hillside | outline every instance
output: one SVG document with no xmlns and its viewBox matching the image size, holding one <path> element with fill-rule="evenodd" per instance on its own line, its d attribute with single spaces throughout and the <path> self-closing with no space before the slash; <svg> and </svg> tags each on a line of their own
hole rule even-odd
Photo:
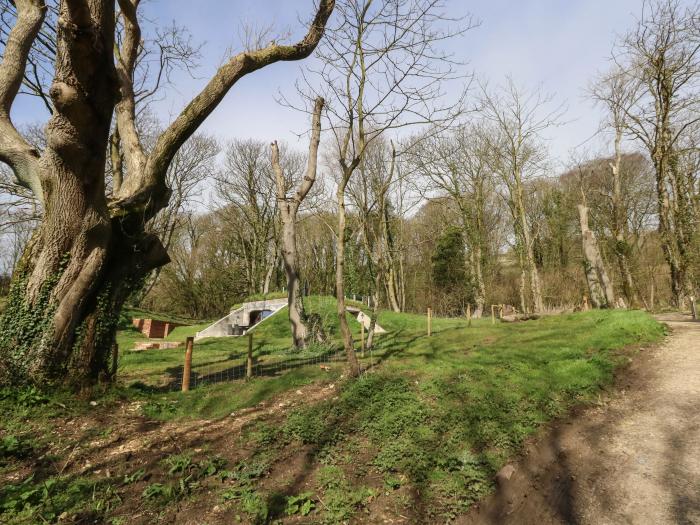
<svg viewBox="0 0 700 525">
<path fill-rule="evenodd" d="M 492 325 L 489 319 L 477 320 L 469 327 L 465 319 L 435 319 L 431 338 L 425 334 L 425 316 L 382 312 L 379 321 L 389 332 L 380 338 L 376 349 L 361 360 L 368 372 L 352 383 L 342 379 L 342 362 L 333 362 L 327 371 L 315 364 L 293 366 L 247 381 L 243 379 L 199 386 L 187 394 L 170 391 L 163 380 L 181 366 L 183 349 L 123 352 L 120 365 L 122 388 L 68 406 L 59 395 L 3 393 L 1 404 L 6 417 L 2 423 L 4 467 L 0 471 L 0 508 L 14 508 L 10 524 L 28 523 L 56 511 L 106 517 L 110 523 L 165 523 L 204 520 L 208 523 L 342 523 L 348 520 L 375 524 L 383 516 L 406 516 L 406 523 L 445 521 L 462 513 L 492 489 L 494 473 L 547 421 L 565 414 L 570 407 L 594 399 L 639 348 L 662 337 L 664 329 L 647 314 L 633 311 L 594 311 L 520 323 Z M 286 317 L 278 314 L 256 329 L 256 352 L 260 360 L 300 359 L 289 352 Z M 244 353 L 245 338 L 201 340 L 195 347 L 194 368 L 229 366 Z M 309 298 L 308 309 L 320 313 L 331 336 L 337 326 L 331 298 Z M 131 329 L 119 334 L 123 347 L 138 338 Z M 178 328 L 171 338 L 182 338 L 198 329 L 194 326 Z M 41 495 L 43 483 L 52 483 L 48 498 Z M 55 458 L 51 464 L 34 463 L 47 455 Z M 32 477 L 25 475 L 29 464 L 34 464 Z M 77 443 L 73 452 L 65 447 L 66 442 Z M 52 464 L 66 465 L 59 472 Z"/>
</svg>

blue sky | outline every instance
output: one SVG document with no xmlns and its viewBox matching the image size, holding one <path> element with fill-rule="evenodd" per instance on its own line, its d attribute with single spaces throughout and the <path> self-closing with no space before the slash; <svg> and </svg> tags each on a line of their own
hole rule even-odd
<svg viewBox="0 0 700 525">
<path fill-rule="evenodd" d="M 609 55 L 616 35 L 627 30 L 641 10 L 643 0 L 447 0 L 448 11 L 458 16 L 469 12 L 482 24 L 450 44 L 450 50 L 483 80 L 495 85 L 510 74 L 519 85 L 534 87 L 541 85 L 546 92 L 554 94 L 557 101 L 567 103 L 566 125 L 556 129 L 550 138 L 551 153 L 564 164 L 574 148 L 585 142 L 587 150 L 604 148 L 599 139 L 586 142 L 596 132 L 601 116 L 585 98 L 585 88 L 596 73 L 607 68 Z M 188 28 L 195 42 L 203 43 L 203 63 L 196 73 L 197 78 L 179 77 L 175 88 L 156 107 L 159 118 L 165 122 L 170 121 L 206 81 L 230 50 L 239 50 L 242 25 L 261 27 L 271 25 L 280 33 L 291 31 L 292 40 L 304 32 L 299 17 L 307 21 L 313 10 L 312 0 L 150 0 L 144 4 L 145 15 L 163 24 L 175 22 Z M 308 125 L 306 116 L 278 105 L 275 100 L 279 92 L 293 94 L 295 81 L 304 62 L 273 65 L 240 81 L 204 125 L 204 130 L 224 140 L 236 137 L 252 137 L 266 140 L 279 139 L 298 144 L 295 132 L 302 132 Z M 13 116 L 17 122 L 34 122 L 44 118 L 40 108 L 23 99 L 14 107 Z"/>
</svg>

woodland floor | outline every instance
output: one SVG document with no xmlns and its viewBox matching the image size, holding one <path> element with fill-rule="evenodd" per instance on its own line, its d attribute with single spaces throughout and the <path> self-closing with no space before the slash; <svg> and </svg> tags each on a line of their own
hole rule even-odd
<svg viewBox="0 0 700 525">
<path fill-rule="evenodd" d="M 663 344 L 640 356 L 618 379 L 618 388 L 595 406 L 582 410 L 572 418 L 554 425 L 527 446 L 522 460 L 500 473 L 498 490 L 457 523 L 466 524 L 497 524 L 541 525 L 565 523 L 606 525 L 611 524 L 700 524 L 700 323 L 678 314 L 656 316 L 671 328 L 671 334 Z"/>
<path fill-rule="evenodd" d="M 700 325 L 670 317 L 671 335 L 661 346 L 653 346 L 662 336 L 661 327 L 645 313 L 616 311 L 573 314 L 522 323 L 495 325 L 484 319 L 469 327 L 464 320 L 436 320 L 432 337 L 426 338 L 420 316 L 385 314 L 381 321 L 394 330 L 382 341 L 369 374 L 353 383 L 342 379 L 337 365 L 331 370 L 296 376 L 297 369 L 280 376 L 208 387 L 184 397 L 178 394 L 119 389 L 81 401 L 29 391 L 0 393 L 0 408 L 6 415 L 0 422 L 0 523 L 125 524 L 175 523 L 185 525 L 245 523 L 487 523 L 699 523 L 698 407 L 700 403 Z M 519 452 L 525 439 L 525 454 L 508 482 L 503 482 L 503 464 Z M 492 490 L 494 475 L 500 468 L 498 491 L 474 509 L 473 504 Z M 171 407 L 187 403 L 188 410 L 200 410 L 187 418 Z M 247 389 L 255 389 L 255 396 L 237 399 Z"/>
</svg>

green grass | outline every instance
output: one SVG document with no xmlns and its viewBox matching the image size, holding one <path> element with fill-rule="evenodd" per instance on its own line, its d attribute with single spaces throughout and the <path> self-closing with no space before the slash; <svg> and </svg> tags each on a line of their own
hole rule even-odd
<svg viewBox="0 0 700 525">
<path fill-rule="evenodd" d="M 326 373 L 317 366 L 300 366 L 269 376 L 203 386 L 185 394 L 162 390 L 182 364 L 184 349 L 129 352 L 124 349 L 143 337 L 132 329 L 120 331 L 120 378 L 126 388 L 116 389 L 98 402 L 106 407 L 116 398 L 141 401 L 145 415 L 159 419 L 210 418 L 222 416 L 316 381 L 334 381 L 339 385 L 333 398 L 290 411 L 283 418 L 273 417 L 251 422 L 230 445 L 250 452 L 232 470 L 224 492 L 213 495 L 221 504 L 231 504 L 253 521 L 275 520 L 305 508 L 314 524 L 348 522 L 356 513 L 368 511 L 378 498 L 399 514 L 417 512 L 428 522 L 445 522 L 491 491 L 493 475 L 543 423 L 563 414 L 573 405 L 594 399 L 639 346 L 660 340 L 665 329 L 650 316 L 639 311 L 592 311 L 518 323 L 492 325 L 489 319 L 473 321 L 470 328 L 464 319 L 434 319 L 432 337 L 426 336 L 426 316 L 381 312 L 378 322 L 389 332 L 379 337 L 376 349 L 361 360 L 370 370 L 356 381 L 340 381 L 341 362 Z M 87 400 L 72 400 L 65 393 L 47 395 L 34 390 L 0 390 L 0 408 L 5 416 L 0 424 L 0 473 L 47 448 L 44 431 L 58 420 L 93 410 Z M 59 478 L 47 492 L 33 478 L 0 489 L 0 504 L 19 514 L 25 499 L 47 519 L 69 508 L 99 513 L 118 504 L 111 495 L 111 484 L 97 486 L 97 480 Z M 222 369 L 241 363 L 247 344 L 246 338 L 219 338 L 196 342 L 192 369 L 197 373 Z M 260 363 L 293 359 L 287 317 L 283 311 L 255 329 L 255 353 Z M 290 493 L 268 476 L 277 462 L 287 461 L 295 449 L 304 455 L 304 468 L 309 480 L 302 493 Z M 193 487 L 183 486 L 175 475 L 151 480 L 143 500 L 154 506 L 158 501 L 183 500 Z M 334 347 L 339 345 L 335 300 L 327 297 L 307 298 L 307 309 L 320 315 Z M 168 339 L 184 339 L 205 325 L 178 327 Z M 100 495 L 96 503 L 85 503 L 89 490 Z M 358 323 L 351 318 L 354 334 L 359 340 Z M 28 420 L 43 432 L 27 427 Z M 323 349 L 311 348 L 306 356 Z"/>
<path fill-rule="evenodd" d="M 254 405 L 272 396 L 321 379 L 334 381 L 340 375 L 342 364 L 333 364 L 329 373 L 316 366 L 297 366 L 248 381 L 235 381 L 235 388 L 228 382 L 197 388 L 197 394 L 182 395 L 176 392 L 168 392 L 168 386 L 173 384 L 181 373 L 184 356 L 184 348 L 131 352 L 135 342 L 148 340 L 132 327 L 118 332 L 117 338 L 120 350 L 119 377 L 122 384 L 149 392 L 154 390 L 162 392 L 145 408 L 150 416 L 166 419 L 181 417 L 219 417 L 236 410 Z M 302 353 L 290 351 L 291 341 L 286 310 L 282 310 L 254 329 L 254 355 L 257 364 L 272 369 L 276 363 L 284 362 L 288 365 L 313 356 L 340 348 L 335 299 L 331 297 L 310 297 L 305 299 L 306 311 L 318 314 L 330 339 L 329 347 L 314 346 Z M 247 337 L 226 337 L 197 340 L 193 353 L 193 373 L 205 377 L 231 372 L 235 367 L 238 374 L 242 373 L 247 351 Z M 178 327 L 164 340 L 181 341 L 206 327 L 208 323 Z M 348 317 L 351 328 L 359 339 L 359 324 L 352 316 Z"/>
<path fill-rule="evenodd" d="M 663 335 L 663 327 L 645 313 L 620 311 L 599 311 L 546 318 L 525 323 L 492 325 L 486 320 L 475 321 L 470 329 L 463 320 L 435 320 L 433 337 L 425 337 L 425 318 L 384 312 L 378 321 L 392 333 L 383 338 L 373 358 L 383 363 L 381 369 L 345 386 L 337 400 L 324 402 L 291 413 L 274 446 L 295 442 L 316 448 L 327 463 L 355 472 L 362 468 L 353 450 L 359 449 L 368 454 L 364 468 L 418 487 L 435 520 L 449 518 L 464 510 L 490 490 L 493 474 L 543 423 L 564 413 L 572 405 L 595 397 L 603 386 L 611 382 L 615 369 L 629 358 L 621 348 L 656 341 Z"/>
<path fill-rule="evenodd" d="M 357 469 L 357 448 L 369 452 L 364 468 L 382 475 L 389 486 L 416 486 L 435 513 L 434 519 L 444 519 L 462 511 L 491 490 L 493 474 L 543 423 L 566 412 L 572 405 L 594 398 L 612 379 L 615 370 L 629 358 L 622 348 L 653 342 L 663 336 L 663 328 L 648 315 L 637 311 L 592 311 L 518 323 L 492 325 L 490 319 L 473 320 L 470 328 L 465 319 L 433 319 L 431 337 L 426 336 L 427 318 L 422 315 L 381 312 L 378 322 L 389 332 L 379 337 L 376 349 L 361 360 L 372 371 L 355 382 L 345 384 L 338 399 L 318 404 L 290 413 L 284 426 L 268 440 L 269 454 L 294 442 L 315 448 L 332 467 Z M 301 367 L 272 378 L 207 386 L 189 394 L 171 393 L 153 400 L 145 407 L 150 416 L 168 419 L 221 416 L 322 378 L 336 380 L 341 371 L 337 365 L 330 374 L 315 367 Z M 256 329 L 256 354 L 261 361 L 290 358 L 287 318 L 281 313 Z M 246 342 L 243 338 L 204 340 L 196 345 L 194 367 L 226 366 L 243 358 Z M 179 366 L 183 350 L 127 354 L 124 358 L 124 377 L 146 375 L 152 379 L 165 368 Z M 330 333 L 338 337 L 333 298 L 309 298 L 308 307 L 322 316 Z M 363 505 L 359 496 L 325 511 L 330 522 L 345 518 Z M 350 480 L 344 480 L 342 492 L 370 494 L 366 485 L 353 486 Z M 331 501 L 337 501 L 335 489 L 321 483 L 317 490 Z M 358 324 L 351 320 L 357 338 Z"/>
</svg>

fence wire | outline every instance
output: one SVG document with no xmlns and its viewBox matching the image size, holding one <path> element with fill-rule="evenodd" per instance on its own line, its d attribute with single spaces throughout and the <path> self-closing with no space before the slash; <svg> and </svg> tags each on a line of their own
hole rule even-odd
<svg viewBox="0 0 700 525">
<path fill-rule="evenodd" d="M 328 363 L 345 361 L 345 354 L 342 348 L 324 348 L 317 350 L 301 350 L 297 352 L 290 351 L 274 353 L 268 353 L 257 351 L 253 352 L 254 357 L 250 377 L 273 377 L 281 375 L 291 370 L 308 366 L 318 366 Z M 229 359 L 213 362 L 201 362 L 201 356 L 198 363 L 197 352 L 197 346 L 195 342 L 192 360 L 192 366 L 189 385 L 191 389 L 209 385 L 246 379 L 248 366 L 246 353 L 233 359 Z M 180 365 L 174 373 L 174 379 L 168 384 L 169 390 L 178 391 L 182 389 L 184 370 L 184 365 Z"/>
</svg>

